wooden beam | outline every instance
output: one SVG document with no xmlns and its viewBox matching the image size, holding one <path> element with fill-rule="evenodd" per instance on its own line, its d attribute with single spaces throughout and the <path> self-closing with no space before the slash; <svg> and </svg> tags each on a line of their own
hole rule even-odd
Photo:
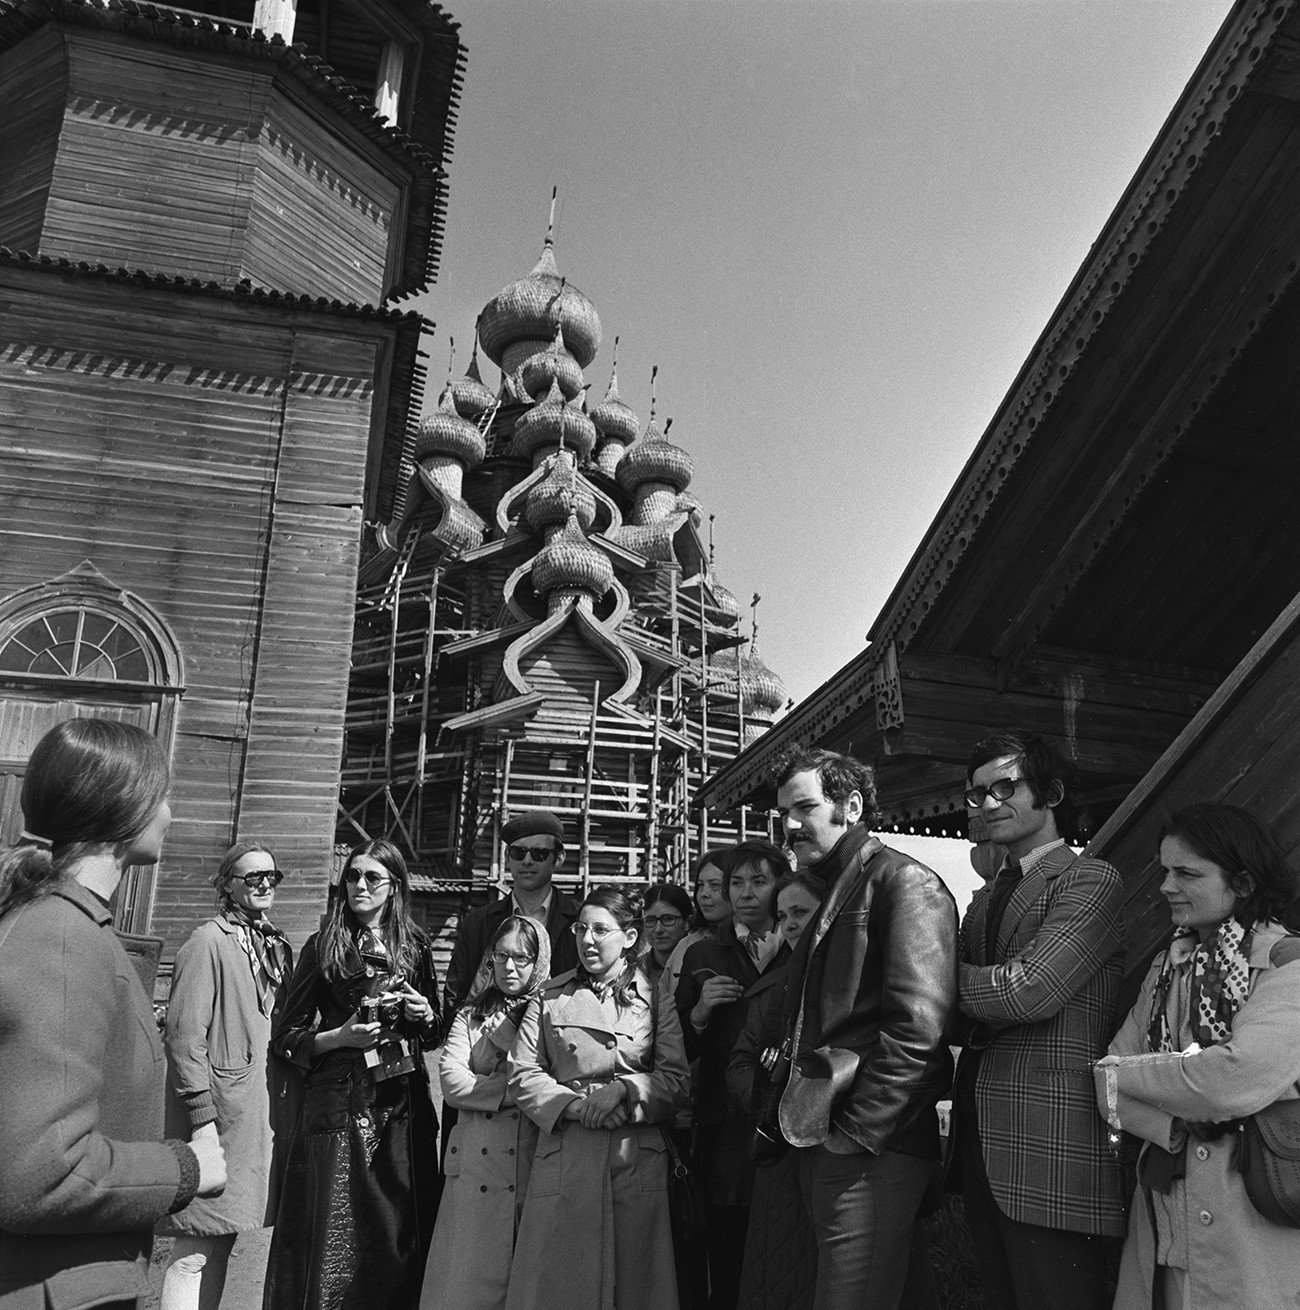
<svg viewBox="0 0 1300 1310">
<path fill-rule="evenodd" d="M 390 126 L 397 126 L 400 99 L 407 53 L 406 44 L 391 38 L 384 43 L 380 60 L 375 98 L 375 108 Z"/>
<path fill-rule="evenodd" d="M 296 0 L 256 0 L 253 23 L 254 29 L 263 33 L 269 41 L 278 35 L 287 44 L 292 44 L 296 20 Z"/>
</svg>

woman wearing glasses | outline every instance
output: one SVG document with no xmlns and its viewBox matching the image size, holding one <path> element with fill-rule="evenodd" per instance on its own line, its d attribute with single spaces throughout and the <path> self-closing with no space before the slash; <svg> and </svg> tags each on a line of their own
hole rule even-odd
<svg viewBox="0 0 1300 1310">
<path fill-rule="evenodd" d="M 680 885 L 664 882 L 650 884 L 644 895 L 644 923 L 647 949 L 642 953 L 640 964 L 653 985 L 659 985 L 669 959 L 686 935 L 693 908 L 690 897 Z"/>
<path fill-rule="evenodd" d="M 523 1209 L 506 1302 L 507 1310 L 552 1310 L 559 1305 L 626 1310 L 677 1310 L 678 1300 L 668 1201 L 668 1158 L 662 1130 L 687 1097 L 689 1079 L 678 1018 L 672 1006 L 659 1006 L 646 975 L 634 965 L 641 942 L 641 908 L 620 889 L 604 886 L 586 896 L 574 927 L 580 966 L 548 983 L 527 1008 L 510 1056 L 510 1087 L 521 1109 L 541 1128 Z"/>
<path fill-rule="evenodd" d="M 162 1310 L 198 1305 L 200 1310 L 214 1310 L 220 1304 L 229 1258 L 238 1232 L 273 1223 L 275 1211 L 273 1153 L 278 1139 L 282 1152 L 293 1127 L 291 1081 L 298 1082 L 290 1066 L 267 1057 L 272 1025 L 282 1005 L 292 968 L 292 953 L 285 937 L 267 918 L 281 877 L 272 854 L 262 843 L 250 841 L 233 846 L 221 861 L 215 879 L 219 914 L 196 929 L 176 956 L 165 1035 L 169 1075 L 169 1130 L 176 1136 L 217 1136 L 226 1153 L 229 1180 L 221 1197 L 197 1200 L 159 1225 L 159 1234 L 176 1236 L 162 1290 Z"/>
<path fill-rule="evenodd" d="M 444 1103 L 460 1112 L 445 1149 L 445 1187 L 426 1270 L 420 1310 L 500 1310 L 506 1298 L 519 1207 L 523 1200 L 537 1136 L 537 1126 L 520 1112 L 508 1087 L 506 1061 L 528 1002 L 538 995 L 550 972 L 550 943 L 547 934 L 527 917 L 510 916 L 501 923 L 483 958 L 465 1004 L 452 1021 L 440 1058 L 439 1071 Z"/>
<path fill-rule="evenodd" d="M 428 939 L 411 918 L 409 877 L 403 856 L 393 844 L 380 838 L 351 851 L 321 931 L 306 942 L 272 1037 L 273 1051 L 306 1071 L 302 1108 L 283 1180 L 264 1293 L 264 1310 L 347 1310 L 416 1305 L 442 1181 L 436 1169 L 437 1126 L 422 1052 L 440 1038 L 437 982 Z"/>
</svg>

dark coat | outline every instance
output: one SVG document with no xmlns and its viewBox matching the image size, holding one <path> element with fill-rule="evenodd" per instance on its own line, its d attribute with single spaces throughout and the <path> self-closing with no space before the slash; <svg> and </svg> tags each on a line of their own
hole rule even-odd
<svg viewBox="0 0 1300 1310">
<path fill-rule="evenodd" d="M 451 1019 L 465 1000 L 484 955 L 499 926 L 511 913 L 511 897 L 507 894 L 468 913 L 460 922 L 445 982 L 444 993 L 446 1024 L 450 1025 Z M 551 943 L 551 977 L 576 969 L 578 962 L 576 942 L 571 929 L 578 913 L 578 903 L 554 887 L 549 907 L 546 927 Z"/>
<path fill-rule="evenodd" d="M 130 960 L 113 933 L 109 908 L 85 888 L 71 881 L 0 919 L 0 1232 L 0 1307 L 50 1310 L 134 1299 L 143 1293 L 154 1223 L 193 1195 L 192 1188 L 182 1189 L 180 1158 L 194 1159 L 188 1147 L 163 1142 L 165 1060 L 151 1006 Z"/>
<path fill-rule="evenodd" d="M 806 927 L 793 955 L 784 1007 L 784 1032 L 799 1035 L 795 1054 L 801 1103 L 786 1088 L 780 1104 L 780 1124 L 787 1139 L 808 1146 L 825 1139 L 825 1127 L 809 1136 L 804 1127 L 815 1120 L 835 1128 L 873 1154 L 885 1149 L 937 1159 L 939 1142 L 935 1104 L 950 1089 L 952 1061 L 946 1040 L 955 1020 L 957 997 L 957 916 L 955 902 L 937 873 L 883 844 L 858 824 L 811 871 L 831 886 L 815 921 Z"/>
<path fill-rule="evenodd" d="M 748 1105 L 734 1101 L 727 1088 L 727 1067 L 756 997 L 766 989 L 761 979 L 775 979 L 791 954 L 784 942 L 761 976 L 751 956 L 736 936 L 733 924 L 725 921 L 714 936 L 694 944 L 686 951 L 675 997 L 690 1060 L 698 1060 L 698 1074 L 693 1083 L 693 1123 L 695 1130 L 695 1160 L 699 1182 L 708 1200 L 717 1205 L 748 1206 L 752 1184 L 750 1141 L 752 1126 Z M 703 1033 L 696 1033 L 689 1018 L 708 978 L 719 974 L 733 978 L 748 990 L 738 1001 L 715 1008 Z"/>
<path fill-rule="evenodd" d="M 265 1310 L 300 1310 L 305 1306 L 327 1306 L 342 1310 L 416 1306 L 443 1181 L 437 1171 L 437 1127 L 423 1054 L 440 1036 L 437 981 L 428 940 L 421 940 L 417 966 L 407 979 L 430 1002 L 435 1017 L 431 1025 L 417 1025 L 400 1016 L 393 1027 L 411 1046 L 415 1071 L 376 1081 L 360 1049 L 341 1048 L 316 1056 L 312 1053 L 316 1032 L 337 1028 L 356 1011 L 363 997 L 377 995 L 383 973 L 375 965 L 332 981 L 323 976 L 314 935 L 305 944 L 272 1036 L 274 1053 L 306 1070 L 302 1108 L 281 1186 L 279 1209 L 269 1255 L 263 1303 Z"/>
<path fill-rule="evenodd" d="M 810 1310 L 816 1290 L 817 1260 L 816 1238 L 797 1182 L 798 1151 L 788 1150 L 773 1162 L 755 1167 L 749 1222 L 744 1250 L 738 1305 L 740 1310 Z M 779 1047 L 783 1034 L 783 1006 L 788 977 L 788 964 L 775 971 L 768 970 L 751 991 L 753 1000 L 744 1030 L 738 1039 L 727 1069 L 727 1083 L 734 1103 L 748 1108 L 750 1121 L 774 1123 L 773 1084 L 760 1059 L 766 1049 Z"/>
</svg>

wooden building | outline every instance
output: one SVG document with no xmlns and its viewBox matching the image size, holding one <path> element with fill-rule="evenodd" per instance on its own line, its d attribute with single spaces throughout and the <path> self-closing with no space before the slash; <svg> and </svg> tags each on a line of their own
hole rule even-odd
<svg viewBox="0 0 1300 1310">
<path fill-rule="evenodd" d="M 651 417 L 645 429 L 620 396 L 615 367 L 603 400 L 587 410 L 585 373 L 601 344 L 601 325 L 593 303 L 558 271 L 549 234 L 539 264 L 485 305 L 468 374 L 447 384 L 436 409 L 420 425 L 392 520 L 376 529 L 361 570 L 338 840 L 389 835 L 413 855 L 426 914 L 434 922 L 501 880 L 500 825 L 522 809 L 550 808 L 566 820 L 573 854 L 563 872 L 566 883 L 684 877 L 693 855 L 710 844 L 735 839 L 745 815 L 714 825 L 693 806 L 701 780 L 766 730 L 787 699 L 784 688 L 740 631 L 739 605 L 714 574 L 700 504 L 690 493 L 691 459 Z M 478 343 L 500 375 L 495 390 L 483 384 Z"/>
<path fill-rule="evenodd" d="M 362 521 L 391 515 L 403 446 L 413 439 L 422 397 L 421 318 L 384 308 L 391 297 L 423 287 L 436 271 L 445 195 L 445 172 L 462 58 L 456 27 L 436 6 L 405 0 L 320 0 L 283 11 L 253 0 L 195 0 L 186 11 L 123 0 L 0 0 L 0 838 L 13 838 L 22 766 L 35 740 L 58 719 L 101 713 L 141 723 L 157 733 L 172 757 L 174 822 L 159 869 L 135 871 L 118 896 L 119 926 L 165 937 L 169 955 L 213 905 L 210 877 L 228 844 L 246 836 L 266 840 L 290 876 L 279 893 L 279 918 L 297 939 L 316 924 L 330 872 Z"/>
<path fill-rule="evenodd" d="M 771 799 L 771 764 L 793 742 L 848 750 L 876 765 L 887 827 L 957 836 L 966 832 L 961 794 L 966 756 L 980 735 L 1014 725 L 1067 742 L 1081 774 L 1079 837 L 1113 858 L 1131 881 L 1130 960 L 1140 967 L 1168 922 L 1151 895 L 1157 810 L 1173 798 L 1239 796 L 1280 824 L 1291 849 L 1300 844 L 1300 760 L 1293 751 L 1298 709 L 1290 677 L 1293 625 L 1251 654 L 1300 589 L 1300 444 L 1296 440 L 1300 377 L 1300 13 L 1294 3 L 1237 2 L 1037 342 L 856 657 L 760 741 L 710 780 L 700 798 L 718 812 Z"/>
</svg>

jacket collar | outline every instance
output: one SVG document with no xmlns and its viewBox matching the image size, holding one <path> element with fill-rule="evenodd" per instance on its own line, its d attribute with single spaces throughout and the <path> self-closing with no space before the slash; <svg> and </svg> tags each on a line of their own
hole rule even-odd
<svg viewBox="0 0 1300 1310">
<path fill-rule="evenodd" d="M 100 927 L 111 923 L 113 917 L 111 909 L 100 898 L 76 881 L 69 878 L 62 878 L 52 889 L 51 894 L 60 896 L 78 907 Z"/>
</svg>

